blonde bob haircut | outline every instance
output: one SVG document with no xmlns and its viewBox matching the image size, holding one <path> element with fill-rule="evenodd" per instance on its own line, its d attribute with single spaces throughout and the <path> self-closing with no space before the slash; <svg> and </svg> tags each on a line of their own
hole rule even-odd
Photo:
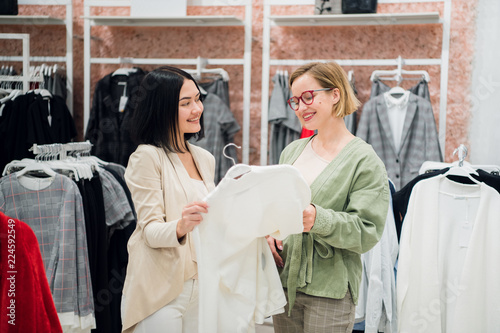
<svg viewBox="0 0 500 333">
<path fill-rule="evenodd" d="M 290 87 L 297 78 L 305 74 L 306 74 L 317 80 L 322 88 L 337 88 L 339 91 L 340 98 L 337 104 L 333 105 L 332 113 L 338 117 L 344 117 L 356 111 L 361 104 L 355 95 L 350 83 L 344 70 L 335 62 L 324 63 L 316 62 L 304 65 L 295 70 L 290 77 L 289 83 Z"/>
</svg>

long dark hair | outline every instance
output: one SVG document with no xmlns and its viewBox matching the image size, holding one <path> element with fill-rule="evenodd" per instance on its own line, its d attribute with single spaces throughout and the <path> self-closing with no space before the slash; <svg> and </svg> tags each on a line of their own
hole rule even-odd
<svg viewBox="0 0 500 333">
<path fill-rule="evenodd" d="M 189 73 L 175 67 L 167 66 L 163 66 L 152 71 L 145 76 L 139 88 L 137 96 L 137 105 L 133 117 L 133 123 L 132 135 L 136 144 L 150 144 L 164 149 L 171 152 L 184 152 L 185 143 L 178 142 L 178 117 L 180 92 L 185 80 L 189 80 L 193 81 L 199 90 L 197 83 Z M 197 140 L 204 138 L 203 113 L 200 119 L 201 130 L 196 133 L 184 133 L 184 140 L 187 141 L 193 137 Z"/>
</svg>

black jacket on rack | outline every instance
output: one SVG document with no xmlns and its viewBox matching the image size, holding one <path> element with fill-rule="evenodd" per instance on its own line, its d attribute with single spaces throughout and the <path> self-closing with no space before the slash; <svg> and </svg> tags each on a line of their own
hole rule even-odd
<svg viewBox="0 0 500 333">
<path fill-rule="evenodd" d="M 73 119 L 67 106 L 63 98 L 59 96 L 53 96 L 47 99 L 36 93 L 30 92 L 17 96 L 14 100 L 10 100 L 6 102 L 2 110 L 0 118 L 0 173 L 6 164 L 15 159 L 19 160 L 23 158 L 32 158 L 35 156 L 28 150 L 35 144 L 68 143 L 76 136 L 76 130 Z"/>
<path fill-rule="evenodd" d="M 146 73 L 138 67 L 136 72 L 125 75 L 113 75 L 113 73 L 107 75 L 98 82 L 95 89 L 92 105 L 86 132 L 85 139 L 90 141 L 93 145 L 92 150 L 92 154 L 108 162 L 114 162 L 122 165 L 127 166 L 129 156 L 134 152 L 137 146 L 132 140 L 130 132 L 132 115 L 136 106 L 136 99 L 140 84 Z M 120 100 L 124 93 L 124 89 L 126 89 L 125 95 L 129 98 L 122 113 L 119 109 Z"/>
</svg>

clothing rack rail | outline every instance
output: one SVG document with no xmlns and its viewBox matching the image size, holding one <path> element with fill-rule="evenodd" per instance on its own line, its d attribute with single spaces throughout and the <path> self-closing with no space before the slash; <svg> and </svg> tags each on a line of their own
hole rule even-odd
<svg viewBox="0 0 500 333">
<path fill-rule="evenodd" d="M 62 144 L 58 143 L 54 144 L 39 145 L 35 144 L 29 149 L 36 155 L 35 158 L 37 160 L 43 160 L 43 158 L 53 156 L 57 156 L 61 160 L 67 159 L 68 153 L 90 153 L 92 147 L 92 143 L 88 140 L 84 142 L 73 142 Z"/>
<path fill-rule="evenodd" d="M 48 16 L 22 15 L 0 15 L 0 25 L 35 25 L 38 29 L 44 26 L 65 26 L 66 42 L 66 49 L 65 56 L 30 56 L 28 52 L 28 61 L 35 62 L 62 62 L 66 64 L 66 84 L 67 94 L 66 103 L 72 115 L 73 113 L 73 0 L 17 0 L 18 5 L 51 6 L 65 6 L 65 19 Z M 30 68 L 25 66 L 25 57 L 13 56 L 5 56 L 1 55 L 0 61 L 23 62 L 23 68 Z M 31 82 L 43 82 L 39 81 L 31 80 Z"/>
</svg>

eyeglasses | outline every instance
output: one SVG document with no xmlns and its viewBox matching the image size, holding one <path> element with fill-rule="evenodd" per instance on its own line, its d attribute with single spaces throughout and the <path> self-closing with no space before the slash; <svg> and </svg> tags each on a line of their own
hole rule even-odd
<svg viewBox="0 0 500 333">
<path fill-rule="evenodd" d="M 306 105 L 311 105 L 314 101 L 314 97 L 313 93 L 315 92 L 322 91 L 326 91 L 333 90 L 333 88 L 322 88 L 324 89 L 308 90 L 303 92 L 300 97 L 294 97 L 296 96 L 291 97 L 288 101 L 289 106 L 296 112 L 299 108 L 299 101 L 302 100 L 302 102 Z"/>
</svg>

